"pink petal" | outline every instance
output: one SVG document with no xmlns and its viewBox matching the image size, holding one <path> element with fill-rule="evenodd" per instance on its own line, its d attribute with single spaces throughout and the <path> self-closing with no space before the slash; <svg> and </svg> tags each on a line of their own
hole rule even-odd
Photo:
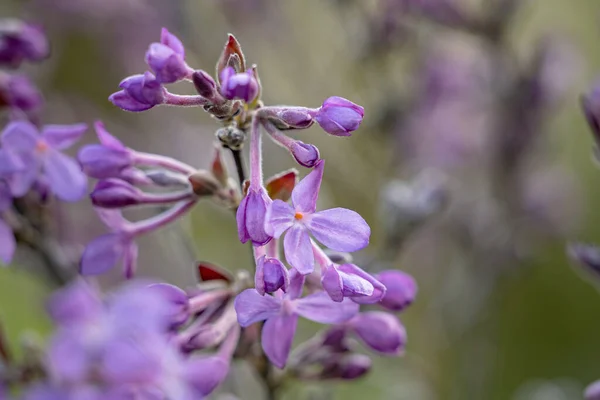
<svg viewBox="0 0 600 400">
<path fill-rule="evenodd" d="M 306 225 L 316 239 L 321 243 L 333 250 L 339 251 L 350 252 L 359 250 L 367 246 L 369 242 L 370 232 L 370 228 L 364 219 L 357 212 L 343 208 L 335 208 L 314 213 L 307 220 Z"/>
</svg>

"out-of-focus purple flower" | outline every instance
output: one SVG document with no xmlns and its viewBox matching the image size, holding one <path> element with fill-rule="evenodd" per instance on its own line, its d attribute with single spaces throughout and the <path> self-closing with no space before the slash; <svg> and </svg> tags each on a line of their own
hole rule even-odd
<svg viewBox="0 0 600 400">
<path fill-rule="evenodd" d="M 591 275 L 595 281 L 600 281 L 600 247 L 597 246 L 579 243 L 575 243 L 568 246 L 568 254 L 573 261 L 577 262 L 577 264 L 585 268 Z"/>
<path fill-rule="evenodd" d="M 19 171 L 11 174 L 7 180 L 14 196 L 19 197 L 24 195 L 38 179 L 43 179 L 47 184 L 50 190 L 59 198 L 65 201 L 78 201 L 85 195 L 87 180 L 79 165 L 71 158 L 60 152 L 76 142 L 87 129 L 87 125 L 83 124 L 67 125 L 45 125 L 40 133 L 34 125 L 26 121 L 16 121 L 8 124 L 2 133 L 1 140 L 4 150 L 12 157 L 20 162 L 22 166 Z"/>
<path fill-rule="evenodd" d="M 24 112 L 32 112 L 40 108 L 43 103 L 43 97 L 35 85 L 33 85 L 29 78 L 24 75 L 13 75 L 2 73 L 0 71 L 0 106 L 6 105 L 11 108 L 20 110 Z"/>
<path fill-rule="evenodd" d="M 24 60 L 33 61 L 40 61 L 49 55 L 49 43 L 41 27 L 21 21 L 12 19 L 0 21 L 0 65 L 5 65 L 11 67 L 18 67 Z"/>
<path fill-rule="evenodd" d="M 370 371 L 372 363 L 370 358 L 368 356 L 361 354 L 350 353 L 348 354 L 341 354 L 332 356 L 324 362 L 323 370 L 319 373 L 319 378 L 324 379 L 331 379 L 354 380 L 363 376 Z"/>
<path fill-rule="evenodd" d="M 16 246 L 16 241 L 12 229 L 2 218 L 2 214 L 8 210 L 12 205 L 12 195 L 9 187 L 4 181 L 0 180 L 0 260 L 5 264 L 9 264 L 12 260 Z"/>
<path fill-rule="evenodd" d="M 241 202 L 237 210 L 236 216 L 239 240 L 244 244 L 250 239 L 254 245 L 263 245 L 270 241 L 272 237 L 265 230 L 265 217 L 271 200 L 263 187 L 257 189 L 250 187 L 247 194 Z"/>
<path fill-rule="evenodd" d="M 403 351 L 406 341 L 406 331 L 404 327 L 396 317 L 390 313 L 379 311 L 362 312 L 347 323 L 347 324 L 365 345 L 377 352 L 388 355 L 398 355 Z"/>
<path fill-rule="evenodd" d="M 364 108 L 346 99 L 335 96 L 325 100 L 320 108 L 316 112 L 314 118 L 324 131 L 330 134 L 338 136 L 350 136 L 350 133 L 357 129 L 362 121 L 364 114 Z"/>
<path fill-rule="evenodd" d="M 262 255 L 256 262 L 255 283 L 255 288 L 258 293 L 262 295 L 266 293 L 273 293 L 280 289 L 286 292 L 289 285 L 289 276 L 288 271 L 281 261 L 275 258 Z"/>
<path fill-rule="evenodd" d="M 113 231 L 98 237 L 89 243 L 86 247 L 82 255 L 80 262 L 80 273 L 83 275 L 97 275 L 102 274 L 112 268 L 122 259 L 123 264 L 126 277 L 133 277 L 135 266 L 137 261 L 138 249 L 137 245 L 134 241 L 134 235 L 131 228 L 131 223 L 124 219 L 119 211 L 115 210 L 97 210 L 104 223 Z"/>
<path fill-rule="evenodd" d="M 347 300 L 340 303 L 333 302 L 324 292 L 318 292 L 302 298 L 298 298 L 305 278 L 296 271 L 292 270 L 290 281 L 290 290 L 284 296 L 278 291 L 275 296 L 261 296 L 255 289 L 248 289 L 239 294 L 234 301 L 239 324 L 244 328 L 260 321 L 265 321 L 262 332 L 262 346 L 267 356 L 272 363 L 279 368 L 283 368 L 287 361 L 297 326 L 298 315 L 316 322 L 327 324 L 337 324 L 348 320 L 358 313 L 359 305 Z"/>
<path fill-rule="evenodd" d="M 259 86 L 258 82 L 251 71 L 236 73 L 233 67 L 227 67 L 220 73 L 221 87 L 221 94 L 226 98 L 231 100 L 234 99 L 240 99 L 248 103 L 255 99 L 259 92 Z"/>
<path fill-rule="evenodd" d="M 287 231 L 284 241 L 284 251 L 287 262 L 303 274 L 308 274 L 312 272 L 314 267 L 314 258 L 309 232 L 321 243 L 334 250 L 349 252 L 360 250 L 369 244 L 370 228 L 364 219 L 356 212 L 342 208 L 337 208 L 316 212 L 316 203 L 323 175 L 324 161 L 321 160 L 310 173 L 295 186 L 292 193 L 292 206 L 280 200 L 276 200 L 268 207 L 265 219 L 265 230 L 268 235 L 278 238 Z"/>
<path fill-rule="evenodd" d="M 600 380 L 594 382 L 587 386 L 585 390 L 584 395 L 585 400 L 600 400 Z"/>
<path fill-rule="evenodd" d="M 93 204 L 98 207 L 107 208 L 123 208 L 132 205 L 166 203 L 170 202 L 174 197 L 168 195 L 150 194 L 145 193 L 125 180 L 116 178 L 109 178 L 98 181 L 90 196 Z"/>
<path fill-rule="evenodd" d="M 109 96 L 109 100 L 118 107 L 126 111 L 137 112 L 144 111 L 165 102 L 165 89 L 152 73 L 146 71 L 145 73 L 131 76 L 126 78 L 120 82 L 119 87 L 123 89 Z"/>
<path fill-rule="evenodd" d="M 402 311 L 413 302 L 416 296 L 418 289 L 416 282 L 412 276 L 401 271 L 395 270 L 385 270 L 373 276 L 386 287 L 385 295 L 379 304 L 385 308 L 394 311 Z"/>
<path fill-rule="evenodd" d="M 177 37 L 169 32 L 166 28 L 162 28 L 160 43 L 152 43 L 146 53 L 145 60 L 148 65 L 156 75 L 156 80 L 161 83 L 173 83 L 183 79 L 190 75 L 191 71 L 185 61 L 185 51 L 182 43 Z"/>
<path fill-rule="evenodd" d="M 296 161 L 301 165 L 305 167 L 310 168 L 314 167 L 320 158 L 320 154 L 318 148 L 311 144 L 307 144 L 300 141 L 294 141 L 290 149 L 293 156 Z"/>
<path fill-rule="evenodd" d="M 360 304 L 370 304 L 380 302 L 386 292 L 385 286 L 371 275 L 366 272 L 354 264 L 341 264 L 343 265 L 330 264 L 326 268 L 321 278 L 322 287 L 334 301 L 338 302 L 342 301 L 346 297 Z"/>
<path fill-rule="evenodd" d="M 593 86 L 592 90 L 581 97 L 581 101 L 582 109 L 594 136 L 594 138 L 597 147 L 600 147 L 600 81 Z"/>
<path fill-rule="evenodd" d="M 116 138 L 106 131 L 102 122 L 98 121 L 94 124 L 96 132 L 101 144 L 86 145 L 80 149 L 77 158 L 83 170 L 88 176 L 99 179 L 118 177 L 127 169 L 132 167 L 133 163 L 132 151 L 127 148 Z"/>
</svg>

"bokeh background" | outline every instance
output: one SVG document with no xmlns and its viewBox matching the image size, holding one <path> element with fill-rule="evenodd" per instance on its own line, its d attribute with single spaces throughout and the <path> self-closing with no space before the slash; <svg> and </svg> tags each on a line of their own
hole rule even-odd
<svg viewBox="0 0 600 400">
<path fill-rule="evenodd" d="M 125 113 L 106 101 L 123 77 L 145 70 L 143 56 L 148 44 L 157 40 L 164 25 L 186 44 L 188 64 L 211 72 L 229 31 L 237 36 L 249 61 L 258 64 L 266 104 L 289 104 L 317 107 L 327 97 L 338 94 L 366 107 L 364 125 L 350 138 L 330 137 L 315 127 L 293 135 L 318 146 L 327 166 L 320 204 L 356 209 L 373 227 L 372 245 L 355 257 L 366 269 L 400 268 L 414 275 L 421 289 L 416 303 L 401 317 L 410 335 L 404 358 L 377 359 L 371 375 L 353 383 L 298 384 L 286 392 L 285 399 L 406 399 L 567 400 L 581 398 L 584 386 L 600 376 L 600 295 L 584 274 L 571 267 L 564 248 L 569 241 L 600 241 L 600 173 L 591 158 L 592 139 L 579 106 L 579 96 L 590 88 L 600 70 L 600 3 L 596 0 L 471 0 L 413 0 L 423 7 L 403 9 L 404 0 L 42 0 L 0 1 L 0 17 L 17 17 L 40 22 L 47 29 L 54 51 L 49 61 L 26 69 L 46 95 L 45 123 L 91 122 L 97 119 L 132 148 L 174 156 L 198 167 L 206 167 L 217 124 L 199 109 L 157 108 L 141 114 Z M 246 248 L 238 243 L 231 213 L 205 201 L 183 223 L 141 241 L 140 275 L 155 276 L 183 286 L 195 283 L 194 260 L 208 260 L 231 270 L 252 268 Z M 43 311 L 44 298 L 56 287 L 37 257 L 21 250 L 13 267 L 0 270 L 0 315 L 14 344 L 36 331 L 42 336 L 51 329 Z M 76 205 L 57 204 L 58 239 L 68 254 L 78 254 L 87 241 L 105 231 L 86 200 Z M 518 6 L 498 37 L 481 25 L 465 27 L 463 17 L 451 4 L 469 15 L 487 16 L 504 3 Z M 294 166 L 293 159 L 269 142 L 265 154 L 267 176 Z M 261 398 L 244 388 L 253 384 L 242 368 L 236 370 L 227 384 L 241 398 Z M 121 279 L 117 271 L 101 281 L 109 288 Z M 307 324 L 298 338 L 307 337 L 316 327 Z"/>
</svg>

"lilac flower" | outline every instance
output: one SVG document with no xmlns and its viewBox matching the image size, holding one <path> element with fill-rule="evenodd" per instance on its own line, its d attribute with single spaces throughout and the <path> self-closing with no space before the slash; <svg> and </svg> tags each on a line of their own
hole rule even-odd
<svg viewBox="0 0 600 400">
<path fill-rule="evenodd" d="M 123 90 L 112 94 L 109 99 L 114 105 L 126 111 L 137 112 L 144 111 L 165 102 L 165 96 L 166 90 L 155 76 L 148 71 L 143 74 L 133 75 L 122 80 L 119 85 Z"/>
<path fill-rule="evenodd" d="M 585 400 L 600 400 L 600 381 L 596 381 L 587 386 L 585 390 L 584 395 Z"/>
<path fill-rule="evenodd" d="M 24 60 L 33 61 L 39 61 L 47 57 L 49 53 L 49 43 L 44 33 L 40 27 L 36 25 L 27 23 L 17 20 L 13 20 L 9 19 L 0 21 L 0 63 L 12 67 L 18 67 Z"/>
<path fill-rule="evenodd" d="M 262 346 L 266 355 L 273 364 L 279 368 L 283 368 L 287 361 L 296 329 L 299 316 L 324 324 L 337 324 L 348 320 L 357 314 L 359 306 L 351 301 L 346 301 L 339 303 L 334 302 L 323 292 L 318 292 L 302 298 L 298 298 L 301 293 L 304 278 L 293 269 L 290 280 L 290 291 L 282 296 L 280 291 L 273 296 L 261 296 L 255 289 L 248 289 L 236 296 L 235 305 L 239 324 L 243 327 L 247 327 L 259 321 L 265 321 L 262 332 Z"/>
<path fill-rule="evenodd" d="M 281 261 L 276 258 L 270 257 L 263 255 L 256 261 L 255 284 L 255 288 L 258 293 L 262 295 L 266 293 L 273 293 L 280 289 L 281 289 L 286 293 L 289 285 L 289 276 L 288 271 Z"/>
<path fill-rule="evenodd" d="M 15 75 L 5 74 L 0 72 L 0 105 L 6 105 L 11 108 L 20 110 L 27 113 L 38 110 L 43 105 L 43 98 L 35 85 L 34 86 L 26 75 Z"/>
<path fill-rule="evenodd" d="M 149 67 L 153 70 L 156 75 L 157 80 L 161 83 L 173 83 L 187 77 L 191 72 L 189 68 L 184 60 L 185 56 L 185 50 L 183 45 L 177 37 L 169 32 L 166 28 L 162 28 L 160 43 L 152 43 L 146 53 L 145 60 Z"/>
<path fill-rule="evenodd" d="M 350 353 L 348 354 L 337 354 L 324 361 L 323 370 L 319 373 L 319 378 L 326 379 L 331 379 L 354 380 L 363 376 L 370 371 L 372 364 L 371 360 L 368 356 L 361 354 Z"/>
<path fill-rule="evenodd" d="M 291 153 L 295 160 L 301 165 L 305 167 L 310 168 L 314 167 L 320 159 L 320 155 L 319 151 L 317 147 L 311 144 L 307 144 L 300 141 L 294 141 L 290 147 Z"/>
<path fill-rule="evenodd" d="M 79 166 L 75 161 L 61 152 L 76 142 L 87 129 L 87 125 L 83 124 L 69 125 L 46 125 L 40 133 L 34 125 L 25 121 L 10 122 L 3 131 L 0 139 L 5 151 L 12 157 L 22 163 L 22 168 L 8 178 L 9 185 L 14 196 L 19 197 L 24 195 L 38 179 L 44 179 L 50 190 L 59 198 L 65 201 L 78 201 L 85 195 L 86 187 L 86 178 Z"/>
<path fill-rule="evenodd" d="M 404 327 L 396 317 L 390 313 L 378 311 L 373 311 L 369 312 L 362 312 L 346 323 L 358 337 L 366 346 L 375 351 L 387 355 L 398 355 L 403 351 L 406 341 L 406 332 Z"/>
<path fill-rule="evenodd" d="M 417 285 L 413 277 L 401 271 L 395 270 L 386 270 L 375 275 L 374 277 L 386 287 L 385 295 L 379 304 L 385 308 L 394 311 L 402 311 L 413 302 L 416 296 L 418 289 Z"/>
<path fill-rule="evenodd" d="M 272 237 L 265 230 L 265 220 L 268 208 L 271 203 L 271 200 L 265 190 L 261 187 L 257 189 L 250 187 L 247 194 L 240 203 L 236 213 L 236 217 L 239 240 L 244 244 L 250 239 L 254 245 L 263 245 L 270 241 Z"/>
<path fill-rule="evenodd" d="M 362 121 L 364 114 L 364 108 L 345 99 L 340 97 L 334 96 L 325 100 L 322 105 L 315 114 L 314 118 L 324 131 L 330 134 L 338 136 L 350 136 L 351 132 L 357 129 Z"/>
<path fill-rule="evenodd" d="M 333 263 L 329 263 L 321 277 L 321 282 L 324 290 L 326 291 L 333 301 L 340 302 L 345 298 L 349 298 L 354 301 L 360 304 L 370 304 L 379 302 L 384 296 L 386 292 L 386 287 L 371 275 L 367 273 L 357 266 L 353 264 L 347 264 L 337 265 Z"/>
<path fill-rule="evenodd" d="M 313 171 L 295 186 L 292 193 L 292 206 L 280 200 L 276 200 L 268 207 L 265 222 L 265 232 L 278 239 L 287 230 L 284 240 L 284 248 L 285 256 L 289 264 L 304 274 L 312 273 L 314 266 L 314 259 L 309 232 L 320 242 L 331 249 L 338 251 L 354 251 L 362 249 L 369 243 L 370 229 L 368 225 L 360 215 L 353 211 L 341 208 L 337 208 L 316 212 L 316 203 L 323 174 L 324 161 L 319 161 Z"/>
<path fill-rule="evenodd" d="M 80 263 L 80 273 L 83 275 L 98 275 L 104 273 L 113 267 L 117 263 L 122 260 L 126 277 L 132 277 L 133 276 L 138 254 L 138 246 L 134 241 L 135 235 L 132 228 L 132 224 L 123 218 L 120 211 L 97 209 L 98 214 L 103 221 L 113 232 L 98 237 L 89 243 L 84 250 Z"/>
<path fill-rule="evenodd" d="M 251 70 L 245 72 L 237 73 L 235 72 L 234 68 L 229 66 L 222 71 L 220 75 L 221 85 L 221 94 L 226 98 L 231 100 L 237 98 L 249 103 L 256 98 L 259 92 L 259 85 Z"/>
<path fill-rule="evenodd" d="M 16 241 L 12 229 L 2 218 L 2 214 L 12 207 L 12 197 L 9 186 L 4 181 L 0 180 L 0 260 L 5 264 L 9 264 L 12 260 L 16 246 Z"/>
<path fill-rule="evenodd" d="M 132 151 L 127 148 L 117 139 L 109 133 L 104 127 L 103 123 L 97 121 L 94 125 L 100 144 L 86 145 L 80 149 L 77 158 L 83 170 L 88 176 L 99 179 L 114 177 L 119 177 L 125 170 L 133 168 L 133 156 Z"/>
</svg>

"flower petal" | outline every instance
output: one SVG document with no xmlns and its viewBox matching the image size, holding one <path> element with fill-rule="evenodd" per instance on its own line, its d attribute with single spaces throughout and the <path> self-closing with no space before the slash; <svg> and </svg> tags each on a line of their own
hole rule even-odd
<svg viewBox="0 0 600 400">
<path fill-rule="evenodd" d="M 32 152 L 35 148 L 39 139 L 38 130 L 33 124 L 27 121 L 16 121 L 8 124 L 2 132 L 1 141 L 3 147 L 12 152 Z"/>
<path fill-rule="evenodd" d="M 351 252 L 359 250 L 367 246 L 369 242 L 370 232 L 370 227 L 362 217 L 354 211 L 342 208 L 335 208 L 314 213 L 307 220 L 306 225 L 313 235 L 319 242 L 332 249 L 338 251 Z"/>
<path fill-rule="evenodd" d="M 304 213 L 311 213 L 315 212 L 318 195 L 323 176 L 324 160 L 321 160 L 315 165 L 314 169 L 299 182 L 292 191 L 292 203 L 297 210 Z"/>
<path fill-rule="evenodd" d="M 343 283 L 343 293 L 345 297 L 367 296 L 371 296 L 374 292 L 374 288 L 372 284 L 368 281 L 363 278 L 353 274 L 349 274 L 342 271 L 338 271 Z"/>
<path fill-rule="evenodd" d="M 50 187 L 55 194 L 62 200 L 70 202 L 78 201 L 86 195 L 87 185 L 87 179 L 81 168 L 77 162 L 71 158 L 54 149 L 48 149 L 45 153 L 43 160 L 44 164 L 44 172 Z"/>
<path fill-rule="evenodd" d="M 343 283 L 342 278 L 337 270 L 334 266 L 329 266 L 324 273 L 321 278 L 321 283 L 323 288 L 328 294 L 333 301 L 337 302 L 341 302 L 344 298 L 343 289 Z"/>
<path fill-rule="evenodd" d="M 144 104 L 137 101 L 132 97 L 124 90 L 121 90 L 110 95 L 108 100 L 116 106 L 126 111 L 135 112 L 139 112 L 147 110 L 155 106 L 154 105 Z"/>
<path fill-rule="evenodd" d="M 241 243 L 246 243 L 250 238 L 246 228 L 246 212 L 248 201 L 248 196 L 245 196 L 240 203 L 236 212 L 236 220 L 238 233 L 238 237 Z"/>
<path fill-rule="evenodd" d="M 88 128 L 87 124 L 81 123 L 80 124 L 66 125 L 45 125 L 42 131 L 42 137 L 48 145 L 58 150 L 66 149 L 78 141 Z"/>
<path fill-rule="evenodd" d="M 239 324 L 243 327 L 246 327 L 252 324 L 272 317 L 278 314 L 281 309 L 281 301 L 271 296 L 261 296 L 255 289 L 246 289 L 237 296 L 234 302 L 234 307 L 236 311 Z"/>
<path fill-rule="evenodd" d="M 12 174 L 7 180 L 12 194 L 16 197 L 20 197 L 25 195 L 33 185 L 38 177 L 40 170 L 40 161 L 35 153 L 23 153 L 19 156 L 19 160 L 22 166 L 19 171 Z"/>
<path fill-rule="evenodd" d="M 299 224 L 294 224 L 287 232 L 284 238 L 284 251 L 286 259 L 290 265 L 298 270 L 303 275 L 312 273 L 314 269 L 314 256 L 309 234 L 303 226 Z"/>
<path fill-rule="evenodd" d="M 128 243 L 119 233 L 112 233 L 103 235 L 95 239 L 87 245 L 82 255 L 80 263 L 80 271 L 82 275 L 96 275 L 104 273 L 110 269 L 123 257 Z"/>
<path fill-rule="evenodd" d="M 265 230 L 267 234 L 275 238 L 279 238 L 285 231 L 293 225 L 295 212 L 293 208 L 287 203 L 276 198 L 267 209 L 267 212 L 265 218 Z"/>
<path fill-rule="evenodd" d="M 0 260 L 5 264 L 9 264 L 12 260 L 16 247 L 16 243 L 14 235 L 12 229 L 0 218 Z"/>
<path fill-rule="evenodd" d="M 364 344 L 373 350 L 388 355 L 397 355 L 402 351 L 406 342 L 406 330 L 396 316 L 386 312 L 376 311 L 360 313 L 350 323 L 354 331 Z"/>
<path fill-rule="evenodd" d="M 358 313 L 359 309 L 359 305 L 345 298 L 342 302 L 335 302 L 324 292 L 318 292 L 295 301 L 295 309 L 297 313 L 303 317 L 313 321 L 325 324 L 336 324 L 344 322 L 350 319 Z"/>
<path fill-rule="evenodd" d="M 272 364 L 283 370 L 288 359 L 297 326 L 298 315 L 288 315 L 290 316 L 279 315 L 268 319 L 263 326 L 262 335 L 262 346 L 265 353 Z"/>
<path fill-rule="evenodd" d="M 353 264 L 343 264 L 338 266 L 338 269 L 343 272 L 359 277 L 368 282 L 372 285 L 374 290 L 371 295 L 357 297 L 353 297 L 352 300 L 360 304 L 371 304 L 376 303 L 382 300 L 385 295 L 387 291 L 386 287 L 372 275 L 366 272 L 357 266 Z"/>
<path fill-rule="evenodd" d="M 137 244 L 131 240 L 125 250 L 123 258 L 123 267 L 125 278 L 129 279 L 133 278 L 137 265 L 138 255 L 139 250 Z"/>
<path fill-rule="evenodd" d="M 99 121 L 94 121 L 94 128 L 101 144 L 107 147 L 114 149 L 122 150 L 126 150 L 126 148 L 121 141 L 108 132 L 105 127 L 103 122 Z"/>
<path fill-rule="evenodd" d="M 208 356 L 206 357 L 199 357 L 190 359 L 184 370 L 184 375 L 187 381 L 197 392 L 203 396 L 209 395 L 226 377 L 229 371 L 230 364 L 220 356 Z"/>
</svg>

